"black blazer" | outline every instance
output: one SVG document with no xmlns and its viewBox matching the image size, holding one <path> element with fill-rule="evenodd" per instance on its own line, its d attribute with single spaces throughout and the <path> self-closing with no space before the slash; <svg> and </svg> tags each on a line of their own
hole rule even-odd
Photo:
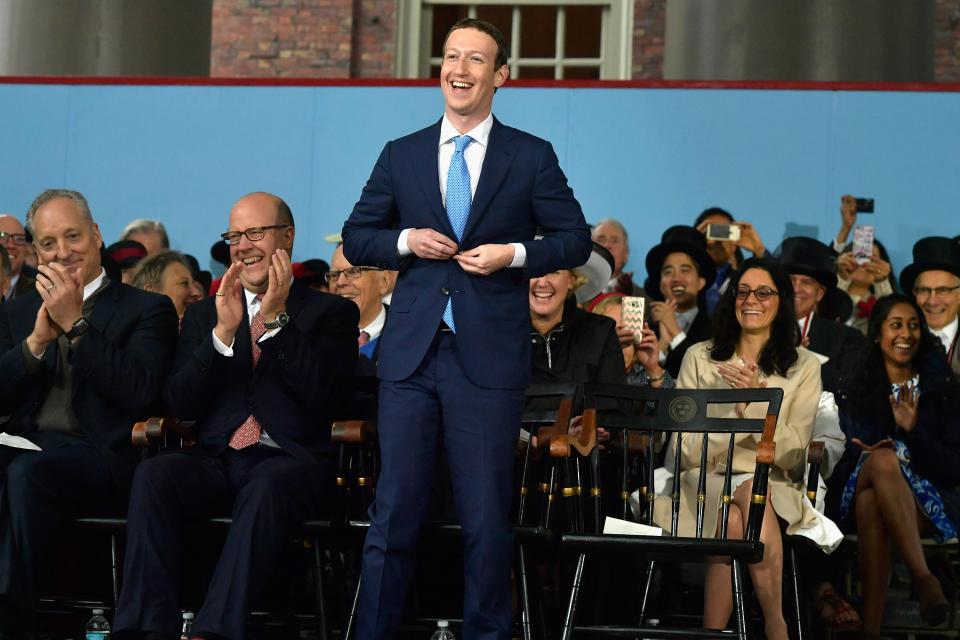
<svg viewBox="0 0 960 640">
<path fill-rule="evenodd" d="M 224 451 L 233 432 L 252 413 L 274 441 L 290 454 L 305 461 L 313 461 L 330 452 L 330 426 L 356 367 L 359 312 L 355 304 L 343 298 L 313 290 L 296 282 L 292 286 L 286 305 L 290 323 L 271 338 L 261 343 L 261 356 L 255 371 L 252 366 L 249 319 L 245 317 L 235 336 L 232 357 L 225 357 L 216 351 L 213 344 L 212 331 L 217 321 L 215 298 L 211 297 L 188 307 L 184 317 L 174 370 L 166 385 L 165 396 L 169 409 L 181 419 L 196 421 L 200 444 L 206 451 L 217 454 Z"/>
<path fill-rule="evenodd" d="M 669 352 L 665 360 L 664 367 L 674 379 L 678 378 L 684 354 L 693 345 L 711 338 L 711 323 L 707 310 L 701 306 L 693 322 L 686 332 L 686 338 L 674 349 Z"/>
<path fill-rule="evenodd" d="M 821 318 L 814 312 L 807 334 L 810 350 L 828 357 L 829 361 L 821 366 L 821 374 L 824 390 L 836 394 L 841 378 L 850 379 L 862 358 L 867 346 L 864 336 L 856 329 L 832 320 Z"/>
<path fill-rule="evenodd" d="M 169 298 L 112 281 L 99 295 L 89 321 L 90 327 L 77 344 L 72 357 L 73 409 L 83 433 L 108 456 L 115 479 L 122 483 L 127 482 L 138 455 L 131 445 L 131 429 L 134 422 L 156 411 L 164 379 L 170 367 L 177 338 L 177 316 Z M 36 292 L 4 303 L 0 319 L 0 414 L 10 416 L 2 430 L 15 434 L 25 434 L 35 430 L 34 417 L 50 387 L 59 355 L 57 342 L 49 345 L 42 359 L 42 370 L 28 375 L 21 344 L 32 331 L 42 301 Z"/>
</svg>

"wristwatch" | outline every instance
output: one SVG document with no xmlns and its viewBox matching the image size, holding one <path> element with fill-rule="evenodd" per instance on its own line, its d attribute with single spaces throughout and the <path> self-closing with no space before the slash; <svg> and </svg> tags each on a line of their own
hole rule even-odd
<svg viewBox="0 0 960 640">
<path fill-rule="evenodd" d="M 64 334 L 67 339 L 71 341 L 76 338 L 81 336 L 89 329 L 89 322 L 83 317 L 81 317 L 75 321 L 71 328 Z"/>
<path fill-rule="evenodd" d="M 282 311 L 278 313 L 273 321 L 265 321 L 264 326 L 267 331 L 284 327 L 289 323 L 289 316 L 286 312 Z"/>
</svg>

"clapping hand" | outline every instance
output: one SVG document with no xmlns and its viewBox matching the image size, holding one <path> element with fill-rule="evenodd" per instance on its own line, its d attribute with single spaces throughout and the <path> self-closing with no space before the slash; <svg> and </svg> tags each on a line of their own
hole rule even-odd
<svg viewBox="0 0 960 640">
<path fill-rule="evenodd" d="M 851 438 L 851 442 L 861 448 L 862 451 L 867 452 L 872 452 L 884 448 L 888 448 L 892 449 L 894 446 L 894 440 L 888 437 L 884 438 L 872 445 L 868 445 L 858 438 Z"/>
<path fill-rule="evenodd" d="M 917 423 L 917 408 L 919 397 L 919 390 L 915 385 L 906 384 L 901 387 L 899 394 L 895 396 L 891 394 L 888 399 L 894 416 L 894 420 L 898 427 L 907 432 L 911 432 L 915 427 Z"/>
</svg>

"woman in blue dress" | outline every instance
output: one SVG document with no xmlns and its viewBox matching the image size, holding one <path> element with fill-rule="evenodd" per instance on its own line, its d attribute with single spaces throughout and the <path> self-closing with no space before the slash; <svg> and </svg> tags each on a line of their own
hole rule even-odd
<svg viewBox="0 0 960 640">
<path fill-rule="evenodd" d="M 896 550 L 912 574 L 922 617 L 930 625 L 942 624 L 950 610 L 938 579 L 930 572 L 921 549 L 920 536 L 932 536 L 941 540 L 955 538 L 960 512 L 960 384 L 953 377 L 939 342 L 928 330 L 923 313 L 912 299 L 895 293 L 878 301 L 870 320 L 867 337 L 870 347 L 856 377 L 843 385 L 839 400 L 841 424 L 848 438 L 848 446 L 831 479 L 837 489 L 828 493 L 828 513 L 843 525 L 854 525 L 859 541 L 859 570 L 863 594 L 863 631 L 868 634 L 879 634 L 892 562 L 892 550 Z"/>
</svg>

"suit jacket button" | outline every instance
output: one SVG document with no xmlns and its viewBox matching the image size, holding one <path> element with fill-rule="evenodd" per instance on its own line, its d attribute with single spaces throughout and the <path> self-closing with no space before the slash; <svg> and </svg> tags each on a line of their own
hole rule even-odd
<svg viewBox="0 0 960 640">
<path fill-rule="evenodd" d="M 442 287 L 444 288 L 441 288 L 441 293 L 445 296 L 449 296 L 450 294 L 450 289 L 446 287 Z"/>
</svg>

